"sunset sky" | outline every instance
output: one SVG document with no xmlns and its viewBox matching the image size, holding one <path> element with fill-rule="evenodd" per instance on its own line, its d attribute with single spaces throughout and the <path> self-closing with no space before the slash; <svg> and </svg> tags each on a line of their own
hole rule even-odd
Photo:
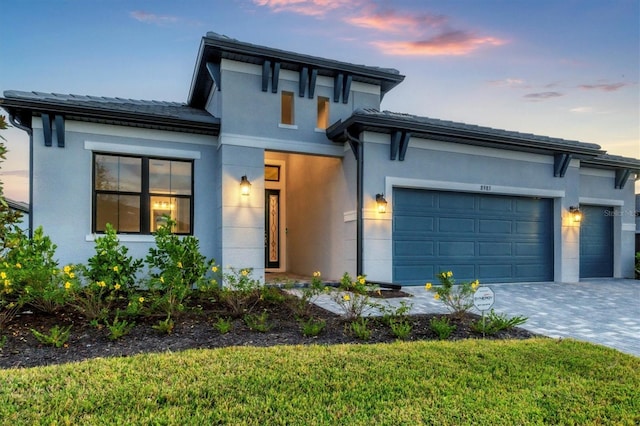
<svg viewBox="0 0 640 426">
<path fill-rule="evenodd" d="M 636 0 L 437 0 L 113 0 L 21 0 L 2 3 L 0 18 L 0 91 L 19 90 L 186 102 L 201 37 L 209 30 L 243 41 L 347 62 L 398 69 L 407 79 L 385 97 L 381 109 L 599 144 L 611 154 L 640 158 L 640 2 Z M 24 132 L 13 129 L 1 132 L 11 153 L 1 168 L 6 197 L 27 201 L 28 140 Z"/>
</svg>

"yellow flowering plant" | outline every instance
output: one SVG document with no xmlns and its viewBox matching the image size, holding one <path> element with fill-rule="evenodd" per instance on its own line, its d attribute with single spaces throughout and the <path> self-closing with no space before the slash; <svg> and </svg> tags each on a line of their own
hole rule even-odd
<svg viewBox="0 0 640 426">
<path fill-rule="evenodd" d="M 377 287 L 368 284 L 365 275 L 359 275 L 354 279 L 346 272 L 342 278 L 339 285 L 338 290 L 332 293 L 332 298 L 337 305 L 341 308 L 346 318 L 353 321 L 357 320 L 370 311 L 380 306 L 369 298 L 369 292 L 375 292 Z"/>
<path fill-rule="evenodd" d="M 223 285 L 217 294 L 218 300 L 230 310 L 231 314 L 234 318 L 239 318 L 252 311 L 255 306 L 259 301 L 261 296 L 262 283 L 259 280 L 252 278 L 252 268 L 240 268 L 228 267 L 229 271 L 224 273 L 222 278 Z"/>
<path fill-rule="evenodd" d="M 425 283 L 425 290 L 434 293 L 434 299 L 443 302 L 454 316 L 462 316 L 473 307 L 473 296 L 480 284 L 478 280 L 470 281 L 459 284 L 456 284 L 452 271 L 445 271 L 437 274 L 436 276 L 440 282 L 440 286 L 436 286 L 429 282 Z"/>
<path fill-rule="evenodd" d="M 36 310 L 48 313 L 53 313 L 61 307 L 67 300 L 65 291 L 57 269 L 58 265 L 55 256 L 56 246 L 44 232 L 41 226 L 35 229 L 32 237 L 23 236 L 11 250 L 7 252 L 2 265 L 0 275 L 0 292 L 8 299 L 21 306 L 25 304 Z"/>
<path fill-rule="evenodd" d="M 299 320 L 311 318 L 311 309 L 318 298 L 325 290 L 325 285 L 320 271 L 314 271 L 311 279 L 309 283 L 301 288 L 300 289 L 300 296 L 294 299 L 292 307 L 296 316 Z"/>
<path fill-rule="evenodd" d="M 177 224 L 173 219 L 167 217 L 166 223 L 155 232 L 155 247 L 150 248 L 146 260 L 149 269 L 150 279 L 148 283 L 149 293 L 149 306 L 152 312 L 163 312 L 168 318 L 184 311 L 188 301 L 194 294 L 196 287 L 199 292 L 198 296 L 202 298 L 209 297 L 213 290 L 218 286 L 216 278 L 210 278 L 210 274 L 215 266 L 214 260 L 207 260 L 205 256 L 201 254 L 198 239 L 193 236 L 180 236 L 172 232 Z"/>
<path fill-rule="evenodd" d="M 103 282 L 106 284 L 103 288 L 108 289 L 109 293 L 113 290 L 113 286 L 117 283 L 121 286 L 120 292 L 124 293 L 133 291 L 136 288 L 137 276 L 143 265 L 142 259 L 136 259 L 128 255 L 128 248 L 120 243 L 115 230 L 111 224 L 107 224 L 104 235 L 95 239 L 95 254 L 87 260 L 87 265 L 82 265 L 78 269 L 85 279 L 85 284 L 90 285 Z"/>
<path fill-rule="evenodd" d="M 111 224 L 107 224 L 104 235 L 96 238 L 94 245 L 95 254 L 89 258 L 86 265 L 82 264 L 71 267 L 63 267 L 62 272 L 65 278 L 65 288 L 67 282 L 72 284 L 69 288 L 72 298 L 70 303 L 73 308 L 88 319 L 93 324 L 98 324 L 117 314 L 118 310 L 113 308 L 125 302 L 136 289 L 137 277 L 143 265 L 142 259 L 136 259 L 128 255 L 128 248 L 120 243 L 116 231 Z M 72 285 L 79 278 L 76 285 Z"/>
</svg>

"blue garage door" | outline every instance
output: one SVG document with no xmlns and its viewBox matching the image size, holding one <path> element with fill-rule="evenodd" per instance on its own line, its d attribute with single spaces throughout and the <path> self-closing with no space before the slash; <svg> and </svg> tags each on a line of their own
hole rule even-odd
<svg viewBox="0 0 640 426">
<path fill-rule="evenodd" d="M 583 213 L 580 225 L 580 278 L 609 277 L 613 277 L 613 207 L 580 205 L 580 209 Z"/>
<path fill-rule="evenodd" d="M 393 199 L 393 280 L 404 285 L 420 285 L 433 280 L 438 272 L 451 270 L 458 281 L 476 279 L 486 283 L 495 282 L 553 281 L 553 199 L 547 199 L 408 189 L 395 189 Z"/>
</svg>

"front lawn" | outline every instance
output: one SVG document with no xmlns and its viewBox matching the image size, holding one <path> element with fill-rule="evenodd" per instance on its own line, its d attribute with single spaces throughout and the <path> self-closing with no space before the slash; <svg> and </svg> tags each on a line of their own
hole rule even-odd
<svg viewBox="0 0 640 426">
<path fill-rule="evenodd" d="M 103 359 L 38 368 L 0 370 L 0 423 L 14 425 L 31 424 L 186 424 L 327 425 L 506 424 L 638 424 L 640 420 L 640 359 L 608 348 L 570 340 L 531 339 L 514 341 L 467 340 L 455 342 L 401 342 L 388 344 L 307 346 L 237 347 Z"/>
</svg>

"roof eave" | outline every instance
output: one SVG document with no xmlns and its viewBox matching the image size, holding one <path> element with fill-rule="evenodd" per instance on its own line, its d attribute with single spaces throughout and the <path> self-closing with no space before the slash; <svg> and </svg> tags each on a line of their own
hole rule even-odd
<svg viewBox="0 0 640 426">
<path fill-rule="evenodd" d="M 571 153 L 577 158 L 591 158 L 605 153 L 596 144 L 587 144 L 583 146 L 567 145 L 550 141 L 544 141 L 508 136 L 502 136 L 476 131 L 466 130 L 439 125 L 420 123 L 410 120 L 405 120 L 395 117 L 373 116 L 356 112 L 346 120 L 335 123 L 327 129 L 327 136 L 337 142 L 344 142 L 345 130 L 353 134 L 368 130 L 386 133 L 390 133 L 395 130 L 399 130 L 411 132 L 412 136 L 445 140 L 472 145 L 490 147 L 503 149 L 508 148 L 520 151 L 536 153 Z"/>
<path fill-rule="evenodd" d="M 37 114 L 46 113 L 59 113 L 69 118 L 88 119 L 87 121 L 96 121 L 163 129 L 169 129 L 181 132 L 189 132 L 207 134 L 218 136 L 220 129 L 220 120 L 213 116 L 210 122 L 201 122 L 165 116 L 135 112 L 112 110 L 88 106 L 77 106 L 50 102 L 31 100 L 0 98 L 0 106 L 13 114 L 20 110 L 27 110 Z"/>
<path fill-rule="evenodd" d="M 581 163 L 591 167 L 603 169 L 627 169 L 632 171 L 633 173 L 640 174 L 640 160 L 620 156 L 610 157 L 604 156 L 606 157 L 596 157 L 583 160 Z"/>
</svg>

